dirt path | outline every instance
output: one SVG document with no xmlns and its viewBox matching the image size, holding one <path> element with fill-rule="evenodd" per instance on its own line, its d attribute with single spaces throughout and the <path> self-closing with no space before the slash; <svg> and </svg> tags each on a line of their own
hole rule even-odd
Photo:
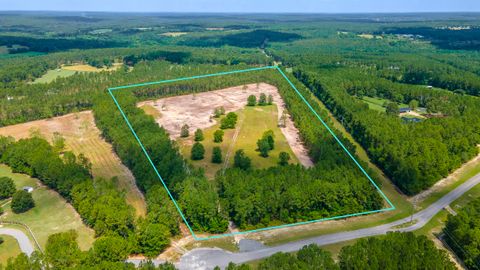
<svg viewBox="0 0 480 270">
<path fill-rule="evenodd" d="M 243 125 L 244 119 L 243 115 L 240 119 L 239 123 L 237 123 L 237 126 L 234 134 L 232 138 L 232 142 L 230 144 L 227 152 L 225 156 L 225 159 L 222 170 L 222 173 L 226 170 L 229 164 L 230 157 L 233 150 L 239 134 Z"/>
<path fill-rule="evenodd" d="M 279 120 L 285 109 L 285 104 L 276 87 L 265 83 L 260 83 L 246 85 L 246 90 L 242 86 L 238 86 L 224 89 L 200 93 L 164 98 L 152 101 L 141 102 L 137 104 L 138 108 L 147 105 L 158 110 L 160 117 L 156 117 L 156 122 L 167 131 L 172 139 L 177 139 L 180 135 L 181 127 L 186 123 L 190 128 L 190 132 L 194 132 L 197 128 L 205 129 L 216 124 L 216 120 L 211 118 L 214 108 L 224 106 L 226 113 L 239 110 L 246 106 L 248 95 L 255 95 L 258 97 L 262 92 L 273 97 L 273 102 L 277 104 Z M 308 168 L 314 165 L 308 154 L 308 152 L 300 138 L 298 130 L 295 126 L 289 115 L 287 117 L 286 126 L 280 128 L 288 142 L 293 152 L 297 157 L 301 164 Z"/>
</svg>

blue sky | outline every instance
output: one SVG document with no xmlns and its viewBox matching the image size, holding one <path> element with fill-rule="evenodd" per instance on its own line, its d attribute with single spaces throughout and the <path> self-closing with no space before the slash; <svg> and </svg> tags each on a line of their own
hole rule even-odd
<svg viewBox="0 0 480 270">
<path fill-rule="evenodd" d="M 480 0 L 0 0 L 0 10 L 50 10 L 73 11 L 110 11 L 133 12 L 297 12 L 320 13 L 345 13 L 368 12 L 442 12 L 465 11 L 480 11 Z"/>
</svg>

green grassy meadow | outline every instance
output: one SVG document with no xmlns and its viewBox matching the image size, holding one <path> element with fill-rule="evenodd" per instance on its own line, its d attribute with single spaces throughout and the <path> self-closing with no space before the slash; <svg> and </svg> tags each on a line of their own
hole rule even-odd
<svg viewBox="0 0 480 270">
<path fill-rule="evenodd" d="M 1 216 L 2 220 L 21 222 L 30 227 L 43 249 L 44 248 L 49 235 L 60 232 L 67 231 L 72 229 L 77 231 L 78 235 L 78 241 L 81 248 L 85 250 L 91 247 L 94 239 L 94 232 L 83 223 L 80 217 L 73 207 L 69 204 L 56 192 L 44 186 L 37 180 L 26 175 L 13 173 L 10 168 L 4 165 L 0 165 L 0 176 L 12 177 L 18 190 L 25 186 L 31 186 L 35 188 L 32 194 L 35 202 L 36 206 L 25 213 L 15 214 L 11 211 L 9 203 L 4 206 L 5 214 Z"/>
<path fill-rule="evenodd" d="M 212 150 L 216 145 L 222 148 L 222 156 L 224 160 L 230 148 L 230 156 L 228 166 L 232 166 L 235 152 L 240 149 L 243 149 L 248 157 L 252 158 L 252 166 L 255 168 L 269 168 L 277 165 L 279 161 L 279 152 L 285 152 L 289 153 L 291 158 L 290 163 L 298 163 L 298 160 L 292 151 L 284 135 L 278 126 L 278 112 L 276 104 L 268 106 L 244 107 L 244 109 L 237 111 L 238 117 L 236 128 L 240 129 L 236 142 L 232 142 L 235 134 L 235 129 L 224 130 L 225 132 L 222 143 L 213 143 L 213 133 L 220 127 L 219 123 L 209 128 L 203 130 L 205 139 L 201 142 L 205 148 L 205 159 L 197 161 L 189 161 L 196 167 L 203 168 L 207 177 L 212 178 L 218 170 L 222 169 L 223 164 L 215 164 L 211 163 Z M 260 156 L 260 154 L 257 150 L 257 140 L 261 138 L 263 133 L 268 130 L 273 130 L 275 137 L 275 148 L 269 152 L 269 157 L 265 158 Z M 188 159 L 190 159 L 190 153 L 193 142 L 193 131 L 188 138 L 181 138 L 178 140 L 182 154 Z"/>
<path fill-rule="evenodd" d="M 0 264 L 5 265 L 7 262 L 8 258 L 15 257 L 21 253 L 21 251 L 16 239 L 10 236 L 4 235 L 0 235 L 4 240 L 4 241 L 0 246 Z"/>
<path fill-rule="evenodd" d="M 62 78 L 71 76 L 75 74 L 77 72 L 76 71 L 61 69 L 53 69 L 55 70 L 50 70 L 45 74 L 41 77 L 34 80 L 36 81 L 32 82 L 33 84 L 42 83 L 49 83 L 53 81 L 58 78 Z"/>
</svg>

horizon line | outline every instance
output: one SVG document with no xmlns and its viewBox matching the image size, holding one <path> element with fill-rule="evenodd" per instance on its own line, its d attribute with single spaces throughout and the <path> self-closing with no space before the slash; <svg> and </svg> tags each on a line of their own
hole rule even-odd
<svg viewBox="0 0 480 270">
<path fill-rule="evenodd" d="M 400 11 L 378 11 L 338 12 L 330 12 L 326 11 L 322 12 L 312 12 L 304 11 L 292 12 L 280 11 L 276 12 L 260 11 L 137 11 L 103 10 L 41 10 L 43 9 L 35 10 L 23 10 L 11 9 L 13 10 L 5 9 L 6 10 L 0 9 L 0 12 L 46 12 L 59 13 L 63 12 L 70 13 L 80 13 L 84 12 L 97 13 L 113 13 L 136 14 L 273 14 L 296 15 L 343 15 L 366 14 L 450 14 L 454 13 L 463 14 L 473 14 L 480 13 L 480 10 L 470 11 Z"/>
</svg>

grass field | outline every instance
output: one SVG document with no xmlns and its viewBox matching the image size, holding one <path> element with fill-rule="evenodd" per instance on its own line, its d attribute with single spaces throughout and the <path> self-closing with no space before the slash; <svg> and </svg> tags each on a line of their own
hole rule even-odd
<svg viewBox="0 0 480 270">
<path fill-rule="evenodd" d="M 0 176 L 6 176 L 13 179 L 17 188 L 20 189 L 25 186 L 31 186 L 35 188 L 32 194 L 35 202 L 36 206 L 27 212 L 19 214 L 14 214 L 10 208 L 10 204 L 4 205 L 5 214 L 1 216 L 1 219 L 11 221 L 21 222 L 30 227 L 42 247 L 44 248 L 49 235 L 73 229 L 77 231 L 79 236 L 78 241 L 81 248 L 85 250 L 91 247 L 94 238 L 94 234 L 93 230 L 84 225 L 80 217 L 76 212 L 71 205 L 66 202 L 59 194 L 54 191 L 49 189 L 41 184 L 41 182 L 26 175 L 12 173 L 11 169 L 4 165 L 0 165 Z"/>
<path fill-rule="evenodd" d="M 82 153 L 89 159 L 92 164 L 92 172 L 95 177 L 102 177 L 108 180 L 114 177 L 118 177 L 118 187 L 121 192 L 125 192 L 125 196 L 128 203 L 134 207 L 138 215 L 143 215 L 147 212 L 143 196 L 136 186 L 134 178 L 130 171 L 122 164 L 120 160 L 113 151 L 112 146 L 105 141 L 101 136 L 100 132 L 95 125 L 92 111 L 82 112 L 49 119 L 29 122 L 0 128 L 0 135 L 7 136 L 11 136 L 17 139 L 29 137 L 33 129 L 40 133 L 48 140 L 52 139 L 54 132 L 58 132 L 65 138 L 66 150 L 71 150 L 77 155 Z"/>
<path fill-rule="evenodd" d="M 8 258 L 15 257 L 21 253 L 21 251 L 16 239 L 10 236 L 4 235 L 0 235 L 4 240 L 4 243 L 0 244 L 0 264 L 5 265 L 6 265 Z"/>
<path fill-rule="evenodd" d="M 236 141 L 232 141 L 236 132 L 235 129 L 225 130 L 224 139 L 222 143 L 213 143 L 213 133 L 219 128 L 219 124 L 211 127 L 204 130 L 205 141 L 201 141 L 205 148 L 205 159 L 198 161 L 191 161 L 194 166 L 205 169 L 207 177 L 212 178 L 218 170 L 222 168 L 223 164 L 215 164 L 211 163 L 212 149 L 216 146 L 221 146 L 222 152 L 223 160 L 230 150 L 230 156 L 228 166 L 232 166 L 234 153 L 239 149 L 243 149 L 248 157 L 252 158 L 252 166 L 255 168 L 266 168 L 276 166 L 279 161 L 279 153 L 283 151 L 289 153 L 291 158 L 291 163 L 299 163 L 281 130 L 277 127 L 278 121 L 278 111 L 275 104 L 268 106 L 246 107 L 236 112 L 238 115 L 238 119 L 236 128 L 239 129 L 238 135 Z M 270 152 L 267 158 L 261 157 L 257 149 L 257 140 L 261 138 L 263 133 L 268 130 L 273 130 L 275 137 L 275 148 Z M 188 138 L 180 138 L 178 140 L 182 154 L 188 159 L 190 158 L 190 153 L 193 142 L 193 134 Z"/>
<path fill-rule="evenodd" d="M 32 82 L 33 84 L 42 83 L 49 83 L 53 81 L 58 78 L 67 77 L 71 76 L 79 72 L 92 72 L 109 71 L 113 71 L 117 69 L 123 65 L 120 63 L 116 63 L 110 68 L 98 68 L 88 65 L 82 64 L 63 66 L 57 69 L 46 71 L 48 72 L 41 77 L 36 79 Z"/>
<path fill-rule="evenodd" d="M 389 100 L 380 98 L 376 98 L 365 96 L 361 98 L 361 100 L 368 104 L 370 109 L 382 112 L 385 112 L 386 110 L 384 106 L 382 105 L 386 102 L 392 102 Z M 401 108 L 406 108 L 409 106 L 406 104 L 400 103 L 399 106 Z"/>
<path fill-rule="evenodd" d="M 62 78 L 71 76 L 75 74 L 76 73 L 75 71 L 60 69 L 53 69 L 55 70 L 50 70 L 45 74 L 41 77 L 36 79 L 32 82 L 33 84 L 42 83 L 48 83 L 53 81 L 58 78 Z"/>
</svg>

